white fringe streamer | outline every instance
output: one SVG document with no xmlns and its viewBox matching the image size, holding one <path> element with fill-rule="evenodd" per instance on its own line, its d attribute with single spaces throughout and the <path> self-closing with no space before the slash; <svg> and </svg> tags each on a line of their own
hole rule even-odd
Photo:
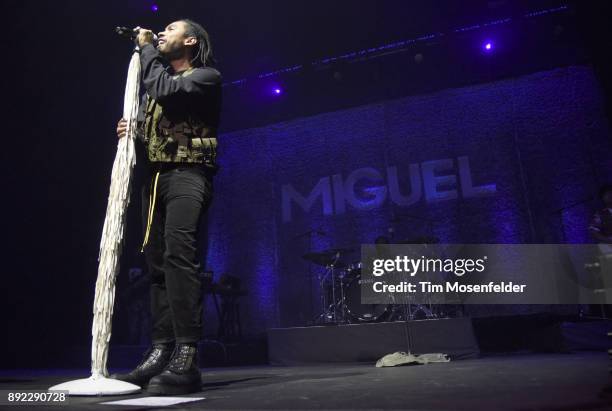
<svg viewBox="0 0 612 411">
<path fill-rule="evenodd" d="M 132 174 L 133 168 L 136 163 L 134 145 L 139 99 L 140 77 L 140 62 L 138 50 L 133 53 L 129 66 L 125 92 L 123 117 L 127 122 L 127 137 L 119 139 L 117 153 L 113 164 L 109 196 L 100 247 L 98 274 L 96 284 L 93 312 L 92 341 L 92 360 L 91 371 L 94 378 L 98 376 L 108 377 L 107 365 L 108 349 L 110 340 L 115 291 L 115 284 L 116 276 L 119 270 L 119 259 L 121 255 L 126 213 L 130 198 Z"/>
</svg>

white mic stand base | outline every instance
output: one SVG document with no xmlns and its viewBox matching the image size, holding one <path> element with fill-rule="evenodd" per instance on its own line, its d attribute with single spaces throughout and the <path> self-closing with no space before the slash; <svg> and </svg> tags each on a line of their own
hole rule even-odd
<svg viewBox="0 0 612 411">
<path fill-rule="evenodd" d="M 70 381 L 53 386 L 49 388 L 49 391 L 68 391 L 68 395 L 96 396 L 115 395 L 122 395 L 136 393 L 140 391 L 142 387 L 123 381 L 106 377 L 93 375 L 88 378 Z"/>
</svg>

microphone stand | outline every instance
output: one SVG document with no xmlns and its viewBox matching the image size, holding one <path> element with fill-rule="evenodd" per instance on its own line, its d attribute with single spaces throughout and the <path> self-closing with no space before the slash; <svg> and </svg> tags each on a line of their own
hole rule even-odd
<svg viewBox="0 0 612 411">
<path fill-rule="evenodd" d="M 312 238 L 313 234 L 321 236 L 327 236 L 327 234 L 320 230 L 314 230 L 312 229 L 305 232 L 296 235 L 292 237 L 292 240 L 299 240 L 303 238 L 308 238 L 308 253 L 312 252 Z M 312 279 L 314 278 L 312 271 L 312 265 L 313 264 L 309 263 L 308 268 L 308 284 L 309 294 L 310 318 L 314 312 L 314 299 Z M 320 289 L 323 290 L 321 283 L 322 278 L 319 276 L 317 277 L 318 281 L 317 284 Z M 322 303 L 324 312 L 325 310 L 325 301 L 322 293 L 321 298 L 323 299 Z M 319 315 L 314 319 L 315 323 L 320 316 Z"/>
<path fill-rule="evenodd" d="M 94 315 L 92 328 L 91 367 L 91 377 L 70 381 L 50 387 L 48 391 L 67 391 L 69 395 L 83 395 L 90 396 L 130 394 L 140 391 L 141 387 L 124 381 L 108 378 L 108 372 L 106 367 L 111 331 L 115 291 L 115 282 L 118 271 L 124 233 L 125 219 L 130 197 L 133 170 L 136 160 L 134 142 L 139 101 L 140 69 L 139 47 L 136 47 L 130 61 L 124 98 L 123 118 L 127 121 L 127 136 L 119 139 L 117 152 L 112 169 L 110 191 L 100 247 L 98 274 L 96 284 L 93 311 Z"/>
</svg>

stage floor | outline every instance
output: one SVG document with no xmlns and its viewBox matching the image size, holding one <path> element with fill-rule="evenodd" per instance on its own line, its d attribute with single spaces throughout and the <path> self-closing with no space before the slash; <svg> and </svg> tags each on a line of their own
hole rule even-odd
<svg viewBox="0 0 612 411">
<path fill-rule="evenodd" d="M 51 409 L 73 410 L 196 409 L 365 409 L 440 410 L 612 410 L 612 403 L 599 397 L 600 390 L 608 383 L 608 358 L 606 353 L 577 353 L 573 354 L 516 354 L 432 364 L 379 369 L 370 364 L 319 365 L 292 367 L 265 366 L 203 369 L 204 382 L 203 392 L 183 397 L 206 397 L 202 400 L 168 407 L 146 406 L 106 405 L 100 404 L 109 401 L 147 397 L 146 393 L 119 397 L 70 397 L 70 404 L 60 407 L 35 406 L 36 410 Z M 86 377 L 88 372 L 75 370 L 0 370 L 0 390 L 45 389 L 52 385 L 72 379 Z M 0 406 L 3 409 L 19 409 L 12 406 Z"/>
</svg>

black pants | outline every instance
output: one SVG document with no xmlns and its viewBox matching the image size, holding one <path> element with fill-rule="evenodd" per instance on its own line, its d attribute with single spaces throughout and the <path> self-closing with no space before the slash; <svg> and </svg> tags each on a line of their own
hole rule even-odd
<svg viewBox="0 0 612 411">
<path fill-rule="evenodd" d="M 152 321 L 152 340 L 153 344 L 170 342 L 185 343 L 197 342 L 201 335 L 202 294 L 199 273 L 200 265 L 198 259 L 198 237 L 201 218 L 212 201 L 212 176 L 201 167 L 185 165 L 161 170 L 158 178 L 153 215 L 147 244 L 144 249 L 151 280 L 150 292 Z M 146 233 L 147 222 L 155 174 L 155 170 L 144 186 L 142 192 L 144 229 Z"/>
</svg>

